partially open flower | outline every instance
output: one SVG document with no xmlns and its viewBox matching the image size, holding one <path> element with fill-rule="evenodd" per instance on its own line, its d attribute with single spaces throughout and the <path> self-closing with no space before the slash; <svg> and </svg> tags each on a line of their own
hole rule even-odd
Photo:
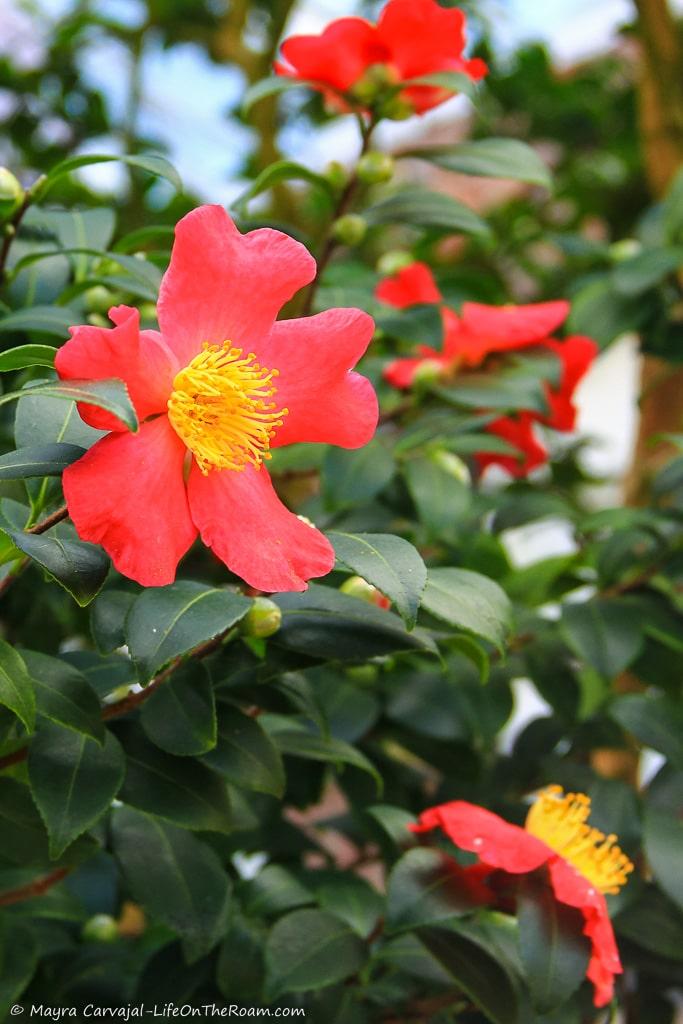
<svg viewBox="0 0 683 1024">
<path fill-rule="evenodd" d="M 634 867 L 616 844 L 616 836 L 606 836 L 587 823 L 590 812 L 590 799 L 582 794 L 563 794 L 561 786 L 551 786 L 541 792 L 528 814 L 524 829 L 509 823 L 488 810 L 464 801 L 456 801 L 425 810 L 411 830 L 420 833 L 440 828 L 457 847 L 477 855 L 480 864 L 464 871 L 474 871 L 479 882 L 499 871 L 518 876 L 545 867 L 548 881 L 558 902 L 578 909 L 584 917 L 584 933 L 591 941 L 591 955 L 586 976 L 593 983 L 595 1006 L 606 1006 L 613 997 L 615 975 L 623 972 L 604 895 L 617 893 Z"/>
</svg>

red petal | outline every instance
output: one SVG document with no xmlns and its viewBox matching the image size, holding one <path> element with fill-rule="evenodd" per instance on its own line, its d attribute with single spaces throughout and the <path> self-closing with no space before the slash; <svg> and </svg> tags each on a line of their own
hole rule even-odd
<svg viewBox="0 0 683 1024">
<path fill-rule="evenodd" d="M 235 573 L 256 589 L 268 592 L 305 591 L 308 579 L 325 575 L 333 568 L 335 557 L 331 544 L 319 531 L 300 520 L 283 505 L 274 490 L 269 475 L 263 466 L 258 471 L 250 466 L 241 471 L 210 471 L 205 477 L 193 464 L 188 485 L 191 514 L 205 544 Z"/>
<path fill-rule="evenodd" d="M 380 16 L 377 28 L 379 37 L 390 52 L 392 62 L 400 71 L 402 79 L 407 79 L 431 72 L 448 69 L 447 63 L 460 60 L 464 45 L 465 15 L 457 8 L 445 9 L 433 0 L 389 0 Z"/>
<path fill-rule="evenodd" d="M 437 303 L 441 301 L 442 297 L 435 282 L 432 272 L 428 265 L 420 262 L 416 262 L 379 282 L 375 292 L 376 298 L 385 303 L 400 309 L 423 303 Z"/>
<path fill-rule="evenodd" d="M 559 301 L 520 306 L 494 307 L 466 301 L 462 306 L 460 351 L 463 358 L 469 365 L 478 365 L 490 353 L 516 349 L 547 341 L 549 336 L 566 318 L 569 312 L 569 302 Z"/>
<path fill-rule="evenodd" d="M 576 387 L 599 353 L 599 348 L 592 339 L 581 336 L 572 336 L 561 342 L 549 338 L 545 343 L 561 358 L 562 366 L 560 385 L 558 391 L 547 388 L 547 397 L 551 412 L 543 421 L 558 431 L 570 431 L 574 429 L 576 418 L 576 408 L 573 402 L 573 398 Z"/>
<path fill-rule="evenodd" d="M 139 331 L 139 312 L 131 307 L 121 306 L 111 308 L 109 315 L 116 326 L 112 329 L 89 326 L 77 326 L 70 329 L 72 337 L 56 352 L 55 365 L 59 376 L 64 380 L 74 379 L 97 380 L 116 378 L 124 380 L 140 421 L 151 415 L 165 411 L 174 376 L 179 367 L 157 331 Z M 124 424 L 111 414 L 94 406 L 79 404 L 79 412 L 86 423 L 99 429 L 110 430 L 127 430 Z"/>
<path fill-rule="evenodd" d="M 417 358 L 407 358 L 395 360 L 386 366 L 383 371 L 383 377 L 396 388 L 403 389 L 410 388 L 414 382 L 416 373 L 427 362 L 440 362 L 446 370 L 448 363 L 439 352 L 424 347 L 424 356 Z"/>
<path fill-rule="evenodd" d="M 169 267 L 162 281 L 158 306 L 159 321 L 164 339 L 177 356 L 181 366 L 186 366 L 201 349 L 203 342 L 221 344 L 226 341 L 248 352 L 269 332 L 280 308 L 300 289 L 315 277 L 315 262 L 303 245 L 279 231 L 263 228 L 244 235 L 239 232 L 225 210 L 219 206 L 202 206 L 187 215 L 176 225 L 176 238 Z"/>
<path fill-rule="evenodd" d="M 387 61 L 387 53 L 379 42 L 375 26 L 363 19 L 355 17 L 336 19 L 319 35 L 304 35 L 289 37 L 282 45 L 281 52 L 285 63 L 275 64 L 277 73 L 326 84 L 342 92 L 346 91 L 361 78 L 370 65 Z"/>
<path fill-rule="evenodd" d="M 277 322 L 264 342 L 255 347 L 260 361 L 265 367 L 278 369 L 276 403 L 289 410 L 273 442 L 273 447 L 298 442 L 321 442 L 353 449 L 366 444 L 374 434 L 378 418 L 377 398 L 370 382 L 359 374 L 349 372 L 366 350 L 374 330 L 374 322 L 368 314 L 356 309 L 332 309 L 311 317 Z"/>
<path fill-rule="evenodd" d="M 145 586 L 161 586 L 173 582 L 177 565 L 196 537 L 196 530 L 191 521 L 183 478 L 183 465 L 186 449 L 170 425 L 166 416 L 159 417 L 142 425 L 138 434 L 124 433 L 110 434 L 99 441 L 79 460 L 64 471 L 63 488 L 70 516 L 81 539 L 103 545 L 119 572 Z"/>
<path fill-rule="evenodd" d="M 486 425 L 486 431 L 504 439 L 519 449 L 524 455 L 523 460 L 515 456 L 495 453 L 478 452 L 476 458 L 481 471 L 490 465 L 499 465 L 515 477 L 523 477 L 547 461 L 548 453 L 546 449 L 537 438 L 534 431 L 535 416 L 527 412 L 522 412 L 516 417 L 502 417 Z"/>
<path fill-rule="evenodd" d="M 584 933 L 591 941 L 592 950 L 587 975 L 594 985 L 594 1002 L 597 1007 L 608 1005 L 612 1001 L 614 990 L 614 976 L 623 971 L 604 896 L 591 883 L 563 858 L 556 856 L 548 864 L 550 880 L 556 899 L 560 902 L 581 910 L 585 920 Z"/>
<path fill-rule="evenodd" d="M 517 874 L 534 870 L 549 860 L 553 855 L 553 851 L 538 839 L 518 826 L 509 823 L 490 811 L 464 801 L 454 801 L 422 812 L 417 825 L 410 827 L 413 832 L 424 832 L 440 827 L 458 848 L 477 854 L 481 862 L 493 869 L 498 869 Z"/>
</svg>

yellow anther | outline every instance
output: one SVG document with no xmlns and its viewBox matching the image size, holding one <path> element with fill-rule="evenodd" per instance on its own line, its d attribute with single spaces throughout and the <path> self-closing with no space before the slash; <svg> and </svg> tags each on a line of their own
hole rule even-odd
<svg viewBox="0 0 683 1024">
<path fill-rule="evenodd" d="M 221 346 L 204 343 L 202 351 L 174 378 L 173 391 L 168 402 L 169 419 L 175 431 L 193 454 L 201 472 L 206 475 L 212 469 L 243 470 L 248 464 L 258 468 L 264 459 L 270 459 L 270 443 L 288 411 L 285 407 L 280 410 L 272 399 L 277 390 L 273 383 L 280 371 L 261 367 L 253 352 L 244 356 L 242 351 L 226 342 Z"/>
<path fill-rule="evenodd" d="M 541 792 L 528 813 L 525 828 L 566 860 L 598 890 L 606 894 L 615 894 L 627 880 L 627 876 L 633 869 L 633 865 L 616 844 L 618 838 L 614 835 L 607 836 L 586 824 L 590 811 L 590 798 L 584 794 L 569 793 L 564 795 L 561 786 L 550 786 Z"/>
</svg>

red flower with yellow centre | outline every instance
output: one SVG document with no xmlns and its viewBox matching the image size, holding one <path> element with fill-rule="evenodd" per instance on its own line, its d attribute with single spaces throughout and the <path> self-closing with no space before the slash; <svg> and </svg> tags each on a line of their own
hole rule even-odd
<svg viewBox="0 0 683 1024">
<path fill-rule="evenodd" d="M 276 447 L 301 441 L 327 443 L 349 448 L 360 447 L 372 438 L 378 418 L 377 400 L 370 382 L 351 370 L 366 349 L 375 328 L 371 317 L 358 309 L 332 309 L 315 316 L 275 322 L 281 307 L 316 275 L 315 261 L 301 244 L 279 231 L 263 228 L 242 236 L 221 206 L 201 206 L 179 221 L 170 264 L 162 281 L 158 307 L 160 331 L 140 330 L 138 310 L 122 306 L 109 310 L 114 329 L 79 325 L 55 357 L 61 379 L 123 379 L 142 426 L 134 435 L 113 414 L 82 404 L 79 413 L 88 424 L 109 432 L 63 474 L 63 485 L 70 516 L 80 537 L 103 546 L 121 573 L 149 587 L 172 583 L 178 563 L 198 535 L 230 569 L 253 587 L 268 592 L 306 589 L 308 579 L 328 574 L 334 563 L 333 547 L 321 533 L 286 509 L 277 496 L 264 464 Z"/>
<path fill-rule="evenodd" d="M 582 794 L 563 794 L 561 786 L 551 786 L 541 792 L 529 811 L 524 828 L 511 824 L 484 808 L 462 801 L 456 801 L 425 810 L 411 830 L 420 834 L 439 827 L 457 847 L 477 855 L 480 864 L 462 871 L 472 871 L 478 883 L 497 872 L 520 875 L 545 867 L 556 901 L 581 911 L 585 922 L 583 931 L 591 943 L 591 954 L 586 976 L 593 983 L 595 1006 L 606 1006 L 613 998 L 614 976 L 623 972 L 605 899 L 605 894 L 616 894 L 625 883 L 634 867 L 616 844 L 616 836 L 607 836 L 589 825 L 590 799 Z"/>
<path fill-rule="evenodd" d="M 354 98 L 361 103 L 375 91 L 381 97 L 382 89 L 437 72 L 459 72 L 476 81 L 486 75 L 487 67 L 483 60 L 463 58 L 465 17 L 461 10 L 444 8 L 434 0 L 389 0 L 375 25 L 362 18 L 348 17 L 335 20 L 319 35 L 292 36 L 284 41 L 281 48 L 282 60 L 274 64 L 277 73 L 315 84 L 324 92 L 335 94 L 356 94 Z M 411 86 L 399 91 L 404 113 L 423 113 L 451 97 L 451 91 L 433 86 Z"/>
<path fill-rule="evenodd" d="M 445 306 L 430 269 L 426 264 L 416 262 L 381 282 L 376 289 L 377 299 L 397 308 L 406 308 L 419 303 L 440 303 L 444 329 L 444 343 L 441 351 L 420 344 L 417 357 L 397 359 L 386 366 L 383 376 L 395 387 L 405 389 L 412 386 L 424 367 L 446 380 L 462 369 L 480 366 L 488 356 L 541 345 L 552 350 L 561 362 L 559 387 L 544 386 L 549 411 L 547 415 L 522 410 L 515 416 L 500 417 L 487 425 L 487 431 L 506 440 L 518 448 L 523 457 L 482 452 L 476 456 L 481 470 L 492 464 L 500 465 L 515 476 L 524 476 L 547 460 L 547 451 L 534 433 L 534 423 L 541 423 L 556 430 L 565 432 L 574 430 L 577 412 L 573 393 L 598 353 L 597 344 L 587 337 L 575 336 L 559 341 L 549 336 L 566 320 L 570 304 L 563 300 L 519 306 L 494 307 L 472 302 L 465 302 L 459 315 Z"/>
</svg>

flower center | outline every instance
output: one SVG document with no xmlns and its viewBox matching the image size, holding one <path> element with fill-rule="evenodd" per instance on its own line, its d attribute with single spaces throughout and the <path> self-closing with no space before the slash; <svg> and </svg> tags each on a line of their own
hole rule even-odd
<svg viewBox="0 0 683 1024">
<path fill-rule="evenodd" d="M 550 786 L 541 793 L 528 813 L 525 828 L 567 861 L 597 889 L 606 894 L 615 894 L 627 880 L 627 876 L 633 869 L 633 865 L 616 844 L 616 835 L 606 835 L 586 823 L 590 813 L 590 799 L 587 795 L 569 793 L 564 797 L 561 786 Z"/>
<path fill-rule="evenodd" d="M 277 393 L 272 381 L 280 371 L 261 367 L 253 352 L 243 356 L 242 350 L 225 341 L 221 346 L 204 343 L 202 351 L 174 379 L 172 392 L 168 402 L 168 414 L 172 427 L 193 454 L 201 472 L 205 475 L 212 469 L 243 470 L 248 464 L 258 468 L 264 459 L 270 459 L 270 443 L 288 410 L 277 408 L 277 403 L 269 400 Z"/>
</svg>

